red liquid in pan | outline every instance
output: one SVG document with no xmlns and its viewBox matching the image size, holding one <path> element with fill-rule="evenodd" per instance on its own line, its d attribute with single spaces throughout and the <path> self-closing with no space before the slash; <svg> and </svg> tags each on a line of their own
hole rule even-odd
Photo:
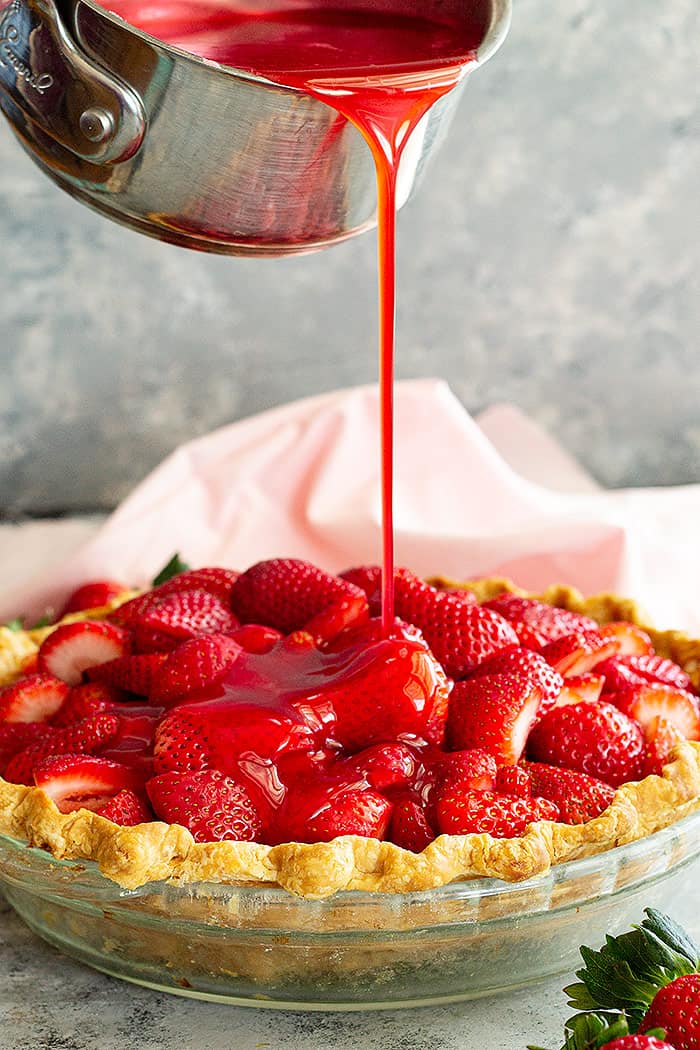
<svg viewBox="0 0 700 1050">
<path fill-rule="evenodd" d="M 228 3 L 211 0 L 167 0 L 149 4 L 139 0 L 111 0 L 104 5 L 153 36 L 205 58 L 261 75 L 282 84 L 302 89 L 336 109 L 359 129 L 370 146 L 376 166 L 378 193 L 379 328 L 383 550 L 383 626 L 387 633 L 394 619 L 393 572 L 393 390 L 395 331 L 395 304 L 396 182 L 400 158 L 413 129 L 436 101 L 453 88 L 465 74 L 488 27 L 491 0 L 464 0 L 459 19 L 440 21 L 441 0 L 423 0 L 420 15 L 411 10 L 416 0 L 358 0 L 357 7 L 319 0 L 279 0 L 273 9 L 268 0 Z"/>
</svg>

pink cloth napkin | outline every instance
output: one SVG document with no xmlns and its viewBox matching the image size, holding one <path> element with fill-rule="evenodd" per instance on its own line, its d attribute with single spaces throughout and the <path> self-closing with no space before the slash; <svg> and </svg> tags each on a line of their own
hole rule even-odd
<svg viewBox="0 0 700 1050">
<path fill-rule="evenodd" d="M 505 574 L 527 589 L 540 589 L 552 582 L 569 582 L 588 594 L 609 588 L 639 599 L 659 625 L 700 630 L 699 569 L 693 528 L 700 518 L 700 487 L 603 492 L 545 433 L 511 406 L 496 406 L 474 421 L 442 380 L 418 380 L 398 384 L 396 400 L 397 451 L 395 505 L 397 560 L 422 574 L 443 573 L 459 578 L 488 574 Z M 296 402 L 226 427 L 182 446 L 153 471 L 85 544 L 54 570 L 5 591 L 0 600 L 0 620 L 19 613 L 34 615 L 60 603 L 67 590 L 89 578 L 109 575 L 137 585 L 147 582 L 176 550 L 192 565 L 219 564 L 241 569 L 267 556 L 304 557 L 332 571 L 378 560 L 380 547 L 378 401 L 376 387 L 345 390 Z"/>
</svg>

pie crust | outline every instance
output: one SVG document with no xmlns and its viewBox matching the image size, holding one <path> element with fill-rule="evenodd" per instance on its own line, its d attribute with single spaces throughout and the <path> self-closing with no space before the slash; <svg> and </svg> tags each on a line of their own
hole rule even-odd
<svg viewBox="0 0 700 1050">
<path fill-rule="evenodd" d="M 454 881 L 487 876 L 515 883 L 545 873 L 552 865 L 599 853 L 647 836 L 700 809 L 700 743 L 679 743 L 661 776 L 651 776 L 619 787 L 610 806 L 598 817 L 581 826 L 545 821 L 530 824 L 522 838 L 494 839 L 488 834 L 440 835 L 420 854 L 414 854 L 391 843 L 347 835 L 326 843 L 267 845 L 245 842 L 196 843 L 184 827 L 157 822 L 124 828 L 85 809 L 63 815 L 42 790 L 0 781 L 0 832 L 50 852 L 56 858 L 96 861 L 102 874 L 128 890 L 156 881 L 171 880 L 180 883 L 274 884 L 302 897 L 321 900 L 341 890 L 399 893 L 432 889 Z M 646 625 L 644 615 L 634 602 L 607 593 L 587 598 L 569 586 L 553 586 L 535 598 L 590 616 L 601 624 L 621 619 L 641 626 L 649 633 L 658 653 L 681 664 L 697 687 L 700 683 L 700 643 L 677 631 L 658 631 Z M 26 633 L 0 628 L 0 686 L 15 679 L 51 628 Z M 472 589 L 481 602 L 505 591 L 528 594 L 506 579 L 491 578 L 461 583 L 438 577 L 429 582 Z M 91 618 L 105 617 L 112 606 L 89 612 Z M 85 612 L 70 618 L 85 619 Z"/>
</svg>

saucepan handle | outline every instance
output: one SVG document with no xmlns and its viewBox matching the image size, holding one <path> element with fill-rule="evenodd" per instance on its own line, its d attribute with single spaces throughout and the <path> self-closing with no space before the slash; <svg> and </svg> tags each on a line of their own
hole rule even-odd
<svg viewBox="0 0 700 1050">
<path fill-rule="evenodd" d="M 15 123 L 16 107 L 24 120 L 30 120 L 57 142 L 79 157 L 97 164 L 111 164 L 133 156 L 142 142 L 145 131 L 145 114 L 140 98 L 134 90 L 89 60 L 76 45 L 65 25 L 54 0 L 0 0 L 0 106 L 10 121 Z"/>
</svg>

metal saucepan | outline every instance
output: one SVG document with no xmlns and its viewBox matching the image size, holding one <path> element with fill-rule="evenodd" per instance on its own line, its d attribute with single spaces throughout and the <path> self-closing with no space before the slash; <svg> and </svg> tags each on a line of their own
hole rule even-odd
<svg viewBox="0 0 700 1050">
<path fill-rule="evenodd" d="M 229 254 L 285 255 L 324 247 L 368 228 L 375 222 L 376 200 L 373 161 L 359 132 L 327 106 L 297 90 L 275 86 L 267 80 L 202 59 L 150 38 L 91 0 L 0 0 L 0 107 L 27 151 L 43 171 L 75 198 L 115 220 L 160 239 L 196 249 Z M 421 124 L 401 161 L 399 203 L 405 202 L 446 131 L 460 92 L 460 87 L 438 102 Z M 492 0 L 491 24 L 478 53 L 478 66 L 497 49 L 508 30 L 512 0 Z M 466 0 L 441 0 L 442 10 L 457 11 Z M 407 0 L 421 12 L 425 0 Z M 373 0 L 354 0 L 355 8 Z"/>
</svg>

